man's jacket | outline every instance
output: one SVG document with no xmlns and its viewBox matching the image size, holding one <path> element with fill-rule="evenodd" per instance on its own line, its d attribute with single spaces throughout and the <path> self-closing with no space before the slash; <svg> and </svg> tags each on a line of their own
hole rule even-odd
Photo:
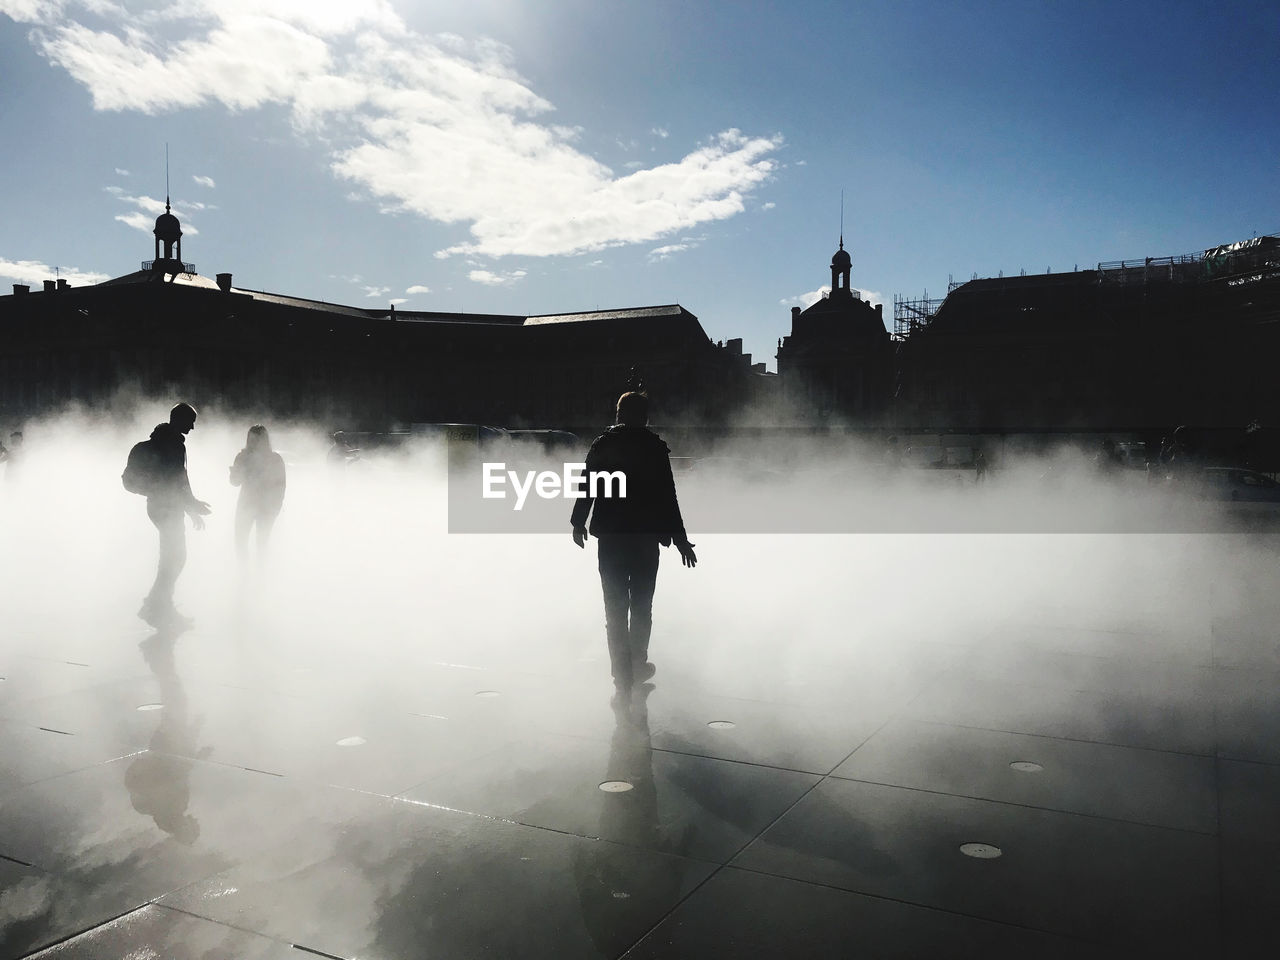
<svg viewBox="0 0 1280 960">
<path fill-rule="evenodd" d="M 167 421 L 156 426 L 150 437 L 153 473 L 151 491 L 148 498 L 176 508 L 185 509 L 195 502 L 186 469 L 185 436 Z"/>
<path fill-rule="evenodd" d="M 583 484 L 587 495 L 575 502 L 571 522 L 575 528 L 587 526 L 587 516 L 591 515 L 589 533 L 596 537 L 618 534 L 648 534 L 656 536 L 663 545 L 687 542 L 686 535 L 679 507 L 666 443 L 646 427 L 617 424 L 595 439 L 586 457 L 587 482 Z M 622 472 L 626 477 L 626 497 L 591 497 L 590 475 L 594 472 Z M 616 495 L 618 485 L 614 483 L 609 486 Z"/>
</svg>

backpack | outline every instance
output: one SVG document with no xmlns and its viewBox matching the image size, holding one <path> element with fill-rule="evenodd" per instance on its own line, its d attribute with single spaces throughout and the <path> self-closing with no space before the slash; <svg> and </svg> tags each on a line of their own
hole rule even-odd
<svg viewBox="0 0 1280 960">
<path fill-rule="evenodd" d="M 156 488 L 159 471 L 159 458 L 154 441 L 149 439 L 135 444 L 130 450 L 125 469 L 121 477 L 124 488 L 128 492 L 145 496 L 150 496 Z"/>
</svg>

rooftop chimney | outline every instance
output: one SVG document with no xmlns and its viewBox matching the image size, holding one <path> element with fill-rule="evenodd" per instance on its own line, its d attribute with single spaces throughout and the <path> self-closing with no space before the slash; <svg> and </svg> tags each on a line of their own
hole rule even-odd
<svg viewBox="0 0 1280 960">
<path fill-rule="evenodd" d="M 58 278 L 56 282 L 57 284 L 57 289 L 61 291 L 67 289 L 69 285 L 67 280 L 64 278 Z"/>
<path fill-rule="evenodd" d="M 793 321 L 799 316 L 802 311 L 799 306 L 793 306 L 791 309 L 791 313 Z"/>
<path fill-rule="evenodd" d="M 43 288 L 45 293 L 52 293 L 56 291 L 57 285 L 55 280 L 49 279 L 43 281 Z"/>
<path fill-rule="evenodd" d="M 230 292 L 232 285 L 232 273 L 218 273 L 216 276 L 216 281 L 220 290 L 224 292 Z"/>
<path fill-rule="evenodd" d="M 28 293 L 30 289 L 29 285 L 19 284 L 15 283 L 13 286 L 13 295 L 24 295 Z"/>
</svg>

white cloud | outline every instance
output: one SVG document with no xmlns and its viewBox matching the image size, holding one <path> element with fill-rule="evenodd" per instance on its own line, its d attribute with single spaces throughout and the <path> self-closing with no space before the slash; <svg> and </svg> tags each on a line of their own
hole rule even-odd
<svg viewBox="0 0 1280 960">
<path fill-rule="evenodd" d="M 519 281 L 527 275 L 527 270 L 516 270 L 500 274 L 484 269 L 472 269 L 468 275 L 470 280 L 477 283 L 493 286 L 509 285 Z"/>
<path fill-rule="evenodd" d="M 214 180 L 208 176 L 194 175 L 191 177 L 196 184 L 209 188 L 215 188 L 216 185 Z"/>
<path fill-rule="evenodd" d="M 685 243 L 679 243 L 661 246 L 650 251 L 648 257 L 650 261 L 659 261 L 668 259 L 673 255 L 690 249 L 693 244 Z"/>
<path fill-rule="evenodd" d="M 110 278 L 109 274 L 80 270 L 76 268 L 57 268 L 49 266 L 40 261 L 26 260 L 13 261 L 0 257 L 0 276 L 12 282 L 34 286 L 41 286 L 44 280 L 60 277 L 73 286 L 97 284 Z"/>
<path fill-rule="evenodd" d="M 658 136 L 659 138 L 666 139 L 669 137 L 669 131 L 661 127 L 654 127 L 651 131 L 652 134 Z"/>
<path fill-rule="evenodd" d="M 366 298 L 383 298 L 390 292 L 391 288 L 383 286 L 364 286 L 363 288 Z"/>
<path fill-rule="evenodd" d="M 780 300 L 779 303 L 784 306 L 800 306 L 803 310 L 825 297 L 830 291 L 830 285 L 824 285 L 818 289 Z"/>
<path fill-rule="evenodd" d="M 798 306 L 805 309 L 829 294 L 831 288 L 828 284 L 818 289 L 780 300 L 780 304 L 787 307 Z M 873 303 L 884 303 L 882 295 L 879 291 L 855 289 L 855 293 L 860 299 Z"/>
<path fill-rule="evenodd" d="M 118 188 L 107 186 L 106 190 L 120 200 L 137 208 L 129 213 L 116 215 L 114 219 L 143 232 L 150 234 L 154 232 L 155 218 L 165 212 L 166 206 L 164 201 L 146 195 L 134 196 L 125 194 Z M 199 232 L 189 219 L 190 211 L 200 211 L 206 209 L 204 204 L 193 202 L 173 205 L 172 212 L 180 219 L 183 236 L 194 235 Z"/>
<path fill-rule="evenodd" d="M 761 205 L 760 210 L 763 211 L 768 211 L 773 209 L 777 206 L 775 202 L 770 201 L 765 203 Z"/>
<path fill-rule="evenodd" d="M 511 50 L 495 42 L 423 35 L 410 30 L 385 1 L 309 4 L 302 0 L 194 0 L 158 11 L 139 1 L 127 13 L 105 0 L 39 4 L 31 0 L 0 0 L 16 19 L 41 24 L 31 33 L 40 51 L 89 90 L 96 109 L 156 113 L 216 104 L 240 111 L 275 102 L 291 109 L 298 133 L 333 145 L 331 169 L 384 209 L 467 227 L 470 237 L 436 255 L 547 256 L 595 251 L 623 244 L 650 243 L 742 212 L 751 191 L 774 175 L 781 136 L 749 136 L 731 128 L 715 135 L 679 159 L 620 175 L 578 148 L 579 129 L 547 121 L 554 107 L 533 91 L 514 69 Z"/>
<path fill-rule="evenodd" d="M 114 169 L 117 175 L 126 177 L 130 176 L 130 172 L 127 170 L 118 167 Z"/>
<path fill-rule="evenodd" d="M 427 294 L 431 292 L 429 286 L 418 284 L 416 284 L 406 288 L 405 293 L 410 295 L 423 294 Z"/>
<path fill-rule="evenodd" d="M 658 247 L 651 250 L 648 255 L 648 259 L 652 262 L 665 260 L 676 254 L 698 247 L 706 236 L 682 237 L 679 242 Z"/>
<path fill-rule="evenodd" d="M 34 23 L 49 22 L 57 18 L 62 11 L 63 4 L 58 0 L 0 0 L 0 12 L 19 22 Z"/>
<path fill-rule="evenodd" d="M 391 298 L 388 302 L 392 305 L 400 305 L 408 302 L 408 298 Z"/>
</svg>

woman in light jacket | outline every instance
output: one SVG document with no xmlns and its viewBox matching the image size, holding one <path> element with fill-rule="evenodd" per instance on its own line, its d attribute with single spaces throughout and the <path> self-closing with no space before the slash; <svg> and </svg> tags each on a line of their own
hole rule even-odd
<svg viewBox="0 0 1280 960">
<path fill-rule="evenodd" d="M 236 516 L 236 539 L 237 551 L 241 561 L 246 560 L 250 530 L 256 527 L 257 546 L 260 557 L 265 551 L 273 525 L 282 507 L 286 484 L 285 464 L 280 454 L 272 450 L 267 430 L 263 425 L 257 423 L 248 430 L 245 447 L 239 452 L 230 468 L 230 484 L 240 487 Z"/>
</svg>

